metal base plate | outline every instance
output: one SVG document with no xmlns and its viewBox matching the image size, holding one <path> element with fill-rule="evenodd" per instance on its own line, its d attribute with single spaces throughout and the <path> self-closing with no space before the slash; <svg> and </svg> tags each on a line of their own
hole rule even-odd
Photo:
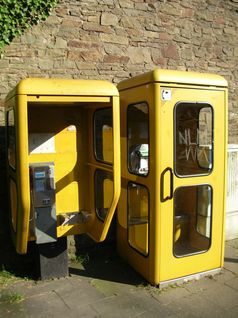
<svg viewBox="0 0 238 318">
<path fill-rule="evenodd" d="M 194 274 L 182 277 L 175 279 L 165 281 L 161 282 L 158 286 L 160 289 L 165 288 L 171 285 L 178 284 L 182 284 L 192 280 L 197 280 L 203 277 L 208 276 L 212 276 L 218 274 L 222 271 L 222 268 L 219 268 L 215 269 L 207 271 Z"/>
</svg>

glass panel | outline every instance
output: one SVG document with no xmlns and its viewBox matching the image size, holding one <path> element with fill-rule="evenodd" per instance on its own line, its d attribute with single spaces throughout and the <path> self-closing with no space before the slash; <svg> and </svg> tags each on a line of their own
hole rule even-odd
<svg viewBox="0 0 238 318">
<path fill-rule="evenodd" d="M 137 104 L 128 106 L 127 114 L 128 128 L 128 167 L 130 172 L 134 174 L 141 175 L 148 175 L 149 169 L 149 128 L 148 105 L 145 103 L 141 103 Z"/>
<path fill-rule="evenodd" d="M 144 255 L 148 255 L 148 222 L 149 204 L 148 191 L 146 187 L 133 183 L 129 183 L 128 186 L 128 236 L 129 244 L 134 248 Z"/>
<path fill-rule="evenodd" d="M 113 197 L 113 182 L 112 175 L 109 173 L 105 171 L 101 170 L 96 170 L 95 175 L 95 195 L 96 213 L 98 217 L 102 220 L 105 220 L 106 217 L 111 205 Z"/>
<path fill-rule="evenodd" d="M 106 109 L 96 110 L 94 117 L 94 145 L 95 149 L 96 159 L 102 161 L 109 163 L 113 163 L 113 138 L 112 117 L 112 108 L 108 108 Z"/>
<path fill-rule="evenodd" d="M 176 156 L 175 165 L 175 171 L 179 176 L 200 175 L 208 174 L 212 170 L 213 162 L 213 112 L 211 106 L 206 104 L 192 103 L 179 103 L 176 107 L 176 136 L 175 149 Z"/>
<path fill-rule="evenodd" d="M 175 191 L 174 200 L 174 248 L 173 246 L 174 255 L 179 257 L 206 251 L 209 249 L 211 242 L 211 232 L 212 210 L 212 188 L 208 185 L 199 185 L 197 186 L 180 187 Z"/>
<path fill-rule="evenodd" d="M 15 125 L 14 110 L 12 109 L 8 111 L 7 116 L 7 139 L 8 157 L 8 162 L 11 167 L 15 169 L 15 164 L 16 164 L 15 160 L 16 160 L 15 156 L 16 154 L 16 146 Z"/>
<path fill-rule="evenodd" d="M 212 124 L 213 120 L 212 119 L 212 111 L 211 107 L 204 107 L 200 110 L 199 114 L 199 118 L 198 143 L 198 154 L 197 152 L 198 163 L 200 167 L 210 170 L 212 169 L 212 137 L 212 131 L 213 133 Z"/>
</svg>

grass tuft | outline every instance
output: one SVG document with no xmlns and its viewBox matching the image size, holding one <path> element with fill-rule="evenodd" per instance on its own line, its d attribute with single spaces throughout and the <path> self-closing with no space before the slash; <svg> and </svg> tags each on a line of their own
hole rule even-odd
<svg viewBox="0 0 238 318">
<path fill-rule="evenodd" d="M 78 255 L 76 256 L 74 261 L 77 263 L 79 263 L 83 265 L 87 264 L 89 261 L 89 255 L 87 254 L 83 254 L 85 255 Z"/>
<path fill-rule="evenodd" d="M 23 296 L 20 294 L 15 292 L 3 291 L 1 292 L 0 293 L 0 302 L 8 303 L 12 304 L 13 303 L 17 303 L 23 300 Z"/>
<path fill-rule="evenodd" d="M 9 284 L 10 283 L 11 283 L 16 280 L 16 277 L 12 273 L 5 270 L 1 270 L 0 273 L 0 286 L 5 286 Z"/>
</svg>

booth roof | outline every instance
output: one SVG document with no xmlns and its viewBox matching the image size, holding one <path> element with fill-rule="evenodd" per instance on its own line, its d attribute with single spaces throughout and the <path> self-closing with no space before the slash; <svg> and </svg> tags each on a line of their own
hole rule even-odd
<svg viewBox="0 0 238 318">
<path fill-rule="evenodd" d="M 111 83 L 107 81 L 101 80 L 91 80 L 69 79 L 59 79 L 51 78 L 53 79 L 39 78 L 28 78 L 20 81 L 12 91 L 8 94 L 6 98 L 7 100 L 16 95 L 29 95 L 33 96 L 37 95 L 52 96 L 118 96 L 119 94 L 116 86 Z"/>
<path fill-rule="evenodd" d="M 165 70 L 159 69 L 155 69 L 155 70 L 136 76 L 130 79 L 125 80 L 119 83 L 117 87 L 119 91 L 129 88 L 143 85 L 151 83 L 177 84 L 181 84 L 203 86 L 227 87 L 228 83 L 222 76 L 208 73 L 202 73 L 186 71 Z"/>
</svg>

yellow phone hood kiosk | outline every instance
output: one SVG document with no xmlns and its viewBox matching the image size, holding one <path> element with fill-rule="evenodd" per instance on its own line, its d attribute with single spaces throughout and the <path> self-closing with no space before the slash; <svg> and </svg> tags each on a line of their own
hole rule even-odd
<svg viewBox="0 0 238 318">
<path fill-rule="evenodd" d="M 60 259 L 53 256 L 57 247 L 53 248 L 66 236 L 86 233 L 96 241 L 100 242 L 105 239 L 109 227 L 120 195 L 120 145 L 119 95 L 115 86 L 107 81 L 48 79 L 33 79 L 29 78 L 21 81 L 8 95 L 6 99 L 7 142 L 8 156 L 8 182 L 10 197 L 10 207 L 11 229 L 17 252 L 24 255 L 27 251 L 28 241 L 35 241 L 40 248 L 51 246 L 52 251 L 48 257 L 42 264 L 46 262 L 53 272 L 44 272 L 41 277 L 63 276 L 60 268 L 56 269 L 59 264 L 65 261 L 65 257 Z M 65 252 L 67 256 L 67 249 L 66 240 L 64 239 Z M 62 250 L 61 243 L 58 250 Z"/>
<path fill-rule="evenodd" d="M 223 266 L 224 250 L 224 230 L 226 186 L 227 102 L 227 82 L 222 76 L 207 74 L 157 69 L 151 72 L 123 81 L 118 85 L 121 107 L 122 186 L 118 209 L 117 241 L 119 253 L 143 276 L 151 283 L 162 286 L 177 280 L 216 271 Z"/>
</svg>

